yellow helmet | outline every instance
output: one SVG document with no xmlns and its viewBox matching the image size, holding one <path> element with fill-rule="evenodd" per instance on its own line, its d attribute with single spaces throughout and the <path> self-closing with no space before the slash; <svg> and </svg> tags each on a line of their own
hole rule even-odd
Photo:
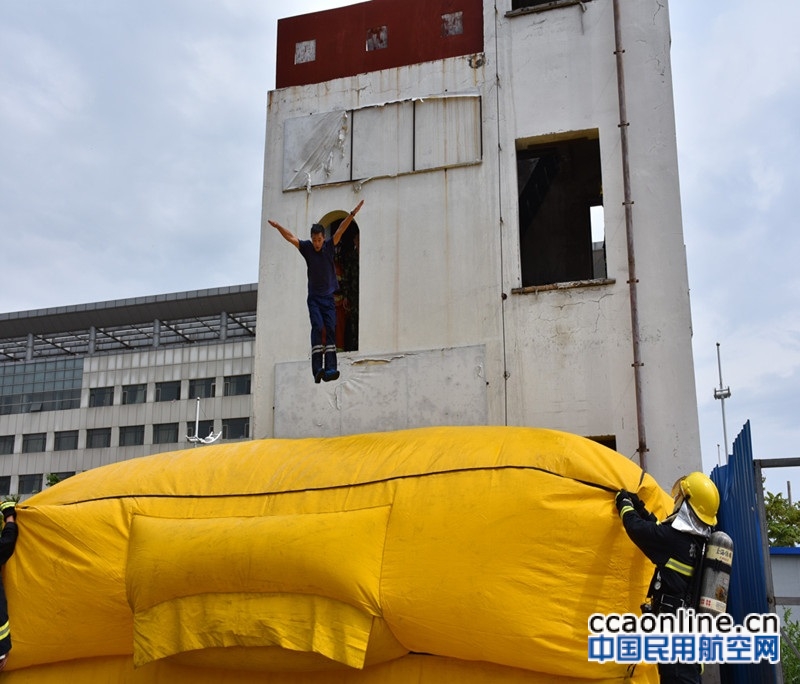
<svg viewBox="0 0 800 684">
<path fill-rule="evenodd" d="M 720 497 L 716 486 L 710 478 L 701 472 L 694 472 L 677 480 L 672 489 L 672 496 L 678 506 L 685 499 L 699 519 L 710 526 L 716 525 L 717 521 L 716 515 L 720 505 Z"/>
</svg>

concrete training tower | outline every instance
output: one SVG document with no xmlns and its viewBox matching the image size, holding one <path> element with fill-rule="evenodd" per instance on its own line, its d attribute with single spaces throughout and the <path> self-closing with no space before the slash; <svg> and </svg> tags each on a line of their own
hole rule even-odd
<svg viewBox="0 0 800 684">
<path fill-rule="evenodd" d="M 254 390 L 254 437 L 323 436 L 439 424 L 504 424 L 548 427 L 591 436 L 640 462 L 667 489 L 680 474 L 700 468 L 699 434 L 692 360 L 690 306 L 681 217 L 671 79 L 669 16 L 664 0 L 554 0 L 375 0 L 283 20 L 278 25 L 277 88 L 268 97 Z M 340 245 L 342 291 L 338 334 L 340 381 L 315 386 L 310 371 L 304 259 L 265 221 L 274 217 L 305 240 L 314 221 L 332 229 L 361 198 L 366 203 Z"/>
</svg>

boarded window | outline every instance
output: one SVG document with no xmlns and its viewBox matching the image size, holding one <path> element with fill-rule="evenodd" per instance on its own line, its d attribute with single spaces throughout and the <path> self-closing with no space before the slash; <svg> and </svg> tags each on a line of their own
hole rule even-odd
<svg viewBox="0 0 800 684">
<path fill-rule="evenodd" d="M 314 62 L 316 58 L 316 40 L 312 40 L 297 42 L 295 45 L 295 49 L 294 64 Z"/>
<path fill-rule="evenodd" d="M 482 158 L 481 100 L 478 95 L 428 97 L 349 111 L 339 111 L 287 119 L 284 125 L 283 190 L 289 190 L 369 178 L 386 177 L 480 162 Z"/>
<path fill-rule="evenodd" d="M 388 28 L 385 26 L 379 26 L 367 30 L 366 41 L 366 51 L 371 51 L 385 49 L 388 47 Z"/>
</svg>

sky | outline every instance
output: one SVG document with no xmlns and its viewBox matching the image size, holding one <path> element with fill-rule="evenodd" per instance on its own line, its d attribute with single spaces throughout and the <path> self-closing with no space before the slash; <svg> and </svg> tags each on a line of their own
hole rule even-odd
<svg viewBox="0 0 800 684">
<path fill-rule="evenodd" d="M 0 313 L 257 282 L 267 91 L 274 89 L 277 19 L 352 3 L 345 0 L 296 0 L 290 6 L 265 0 L 1 0 L 0 5 L 0 232 L 3 250 L 0 274 Z M 800 151 L 800 11 L 798 0 L 671 0 L 672 64 L 683 220 L 692 303 L 694 359 L 704 472 L 725 461 L 721 403 L 713 397 L 720 384 L 716 348 L 719 343 L 724 386 L 732 391 L 725 403 L 728 445 L 749 419 L 756 458 L 800 457 L 800 236 L 795 187 Z M 793 501 L 800 501 L 800 468 L 768 472 L 767 489 L 785 494 L 790 479 Z"/>
</svg>

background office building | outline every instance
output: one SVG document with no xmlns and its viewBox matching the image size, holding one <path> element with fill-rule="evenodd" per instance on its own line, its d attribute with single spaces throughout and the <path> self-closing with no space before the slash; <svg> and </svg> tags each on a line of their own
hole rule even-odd
<svg viewBox="0 0 800 684">
<path fill-rule="evenodd" d="M 160 452 L 189 448 L 202 443 L 188 439 L 221 433 L 217 441 L 248 439 L 252 420 L 251 382 L 256 318 L 256 284 L 237 286 L 0 315 L 0 495 L 17 494 L 24 497 L 44 488 L 50 481 L 113 462 Z"/>
</svg>

